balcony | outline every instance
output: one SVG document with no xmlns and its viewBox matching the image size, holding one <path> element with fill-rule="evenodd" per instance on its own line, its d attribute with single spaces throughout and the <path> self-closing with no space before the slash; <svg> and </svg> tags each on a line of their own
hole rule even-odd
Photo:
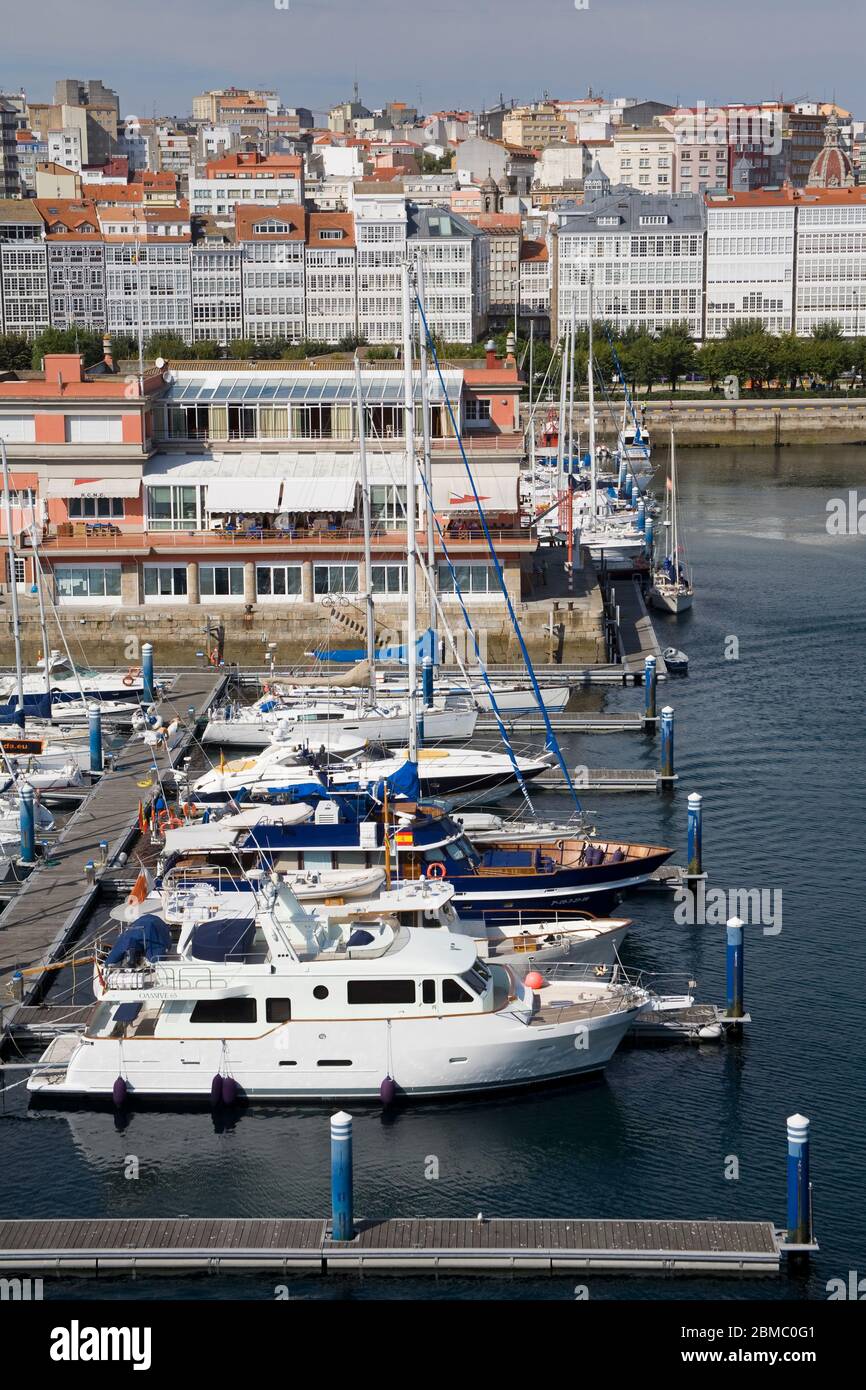
<svg viewBox="0 0 866 1390">
<path fill-rule="evenodd" d="M 86 526 L 84 534 L 45 534 L 40 543 L 40 551 L 48 556 L 85 555 L 141 557 L 153 553 L 218 551 L 250 554 L 285 553 L 288 548 L 315 553 L 342 551 L 360 555 L 363 549 L 363 527 L 359 522 L 332 528 L 327 526 L 281 530 L 256 527 L 243 530 L 152 530 L 144 527 Z M 486 541 L 480 524 L 468 518 L 439 518 L 450 551 L 456 554 L 486 552 Z M 490 527 L 490 536 L 496 548 L 531 551 L 538 543 L 532 527 Z M 375 530 L 372 537 L 372 551 L 384 553 L 403 552 L 406 541 L 406 530 L 381 527 Z M 416 540 L 421 551 L 426 545 L 426 536 L 419 532 Z M 21 550 L 29 547 L 29 532 L 21 535 Z"/>
</svg>

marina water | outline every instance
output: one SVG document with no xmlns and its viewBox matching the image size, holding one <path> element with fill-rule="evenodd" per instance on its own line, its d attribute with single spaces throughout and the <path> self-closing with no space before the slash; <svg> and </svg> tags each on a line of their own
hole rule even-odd
<svg viewBox="0 0 866 1390">
<path fill-rule="evenodd" d="M 866 1275 L 866 1230 L 861 1177 L 866 1137 L 866 1077 L 861 1063 L 866 994 L 866 923 L 862 895 L 866 774 L 863 729 L 866 676 L 866 536 L 827 534 L 827 503 L 862 482 L 866 453 L 854 448 L 747 450 L 681 450 L 679 460 L 682 507 L 696 586 L 695 610 L 678 620 L 653 615 L 663 645 L 680 645 L 691 657 L 690 677 L 660 686 L 660 701 L 676 708 L 677 791 L 671 796 L 599 795 L 586 801 L 603 832 L 676 846 L 674 862 L 685 861 L 686 796 L 695 789 L 704 796 L 704 862 L 712 888 L 768 890 L 781 896 L 781 931 L 747 924 L 745 1002 L 754 1019 L 739 1042 L 620 1049 L 602 1080 L 507 1097 L 414 1105 L 383 1115 L 379 1107 L 355 1107 L 355 1213 L 365 1216 L 559 1216 L 785 1220 L 785 1117 L 798 1110 L 811 1118 L 815 1227 L 822 1251 L 804 1274 L 758 1279 L 668 1279 L 573 1273 L 563 1277 L 467 1278 L 252 1276 L 45 1281 L 45 1296 L 272 1298 L 277 1281 L 294 1297 L 575 1297 L 575 1286 L 588 1286 L 590 1298 L 825 1299 L 827 1280 Z M 207 1111 L 131 1112 L 121 1128 L 109 1112 L 29 1112 L 23 1086 L 0 1099 L 0 1217 L 211 1216 L 325 1216 L 329 1210 L 328 1107 L 258 1108 L 216 1118 Z M 694 977 L 701 1000 L 724 1001 L 724 927 L 677 924 L 672 897 L 644 893 L 627 898 L 623 908 L 637 923 L 623 951 L 627 964 L 671 974 L 671 989 Z M 654 767 L 659 754 L 656 740 L 624 736 L 563 736 L 569 765 Z M 585 709 L 634 710 L 643 702 L 640 691 L 612 689 L 580 696 Z M 538 793 L 543 815 L 566 801 Z"/>
</svg>

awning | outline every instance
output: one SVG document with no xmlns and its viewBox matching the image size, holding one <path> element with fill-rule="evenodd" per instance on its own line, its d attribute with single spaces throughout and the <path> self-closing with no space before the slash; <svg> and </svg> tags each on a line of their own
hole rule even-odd
<svg viewBox="0 0 866 1390">
<path fill-rule="evenodd" d="M 330 511 L 348 512 L 354 510 L 357 484 L 357 477 L 344 475 L 327 477 L 295 477 L 284 480 L 281 509 L 287 513 Z"/>
<path fill-rule="evenodd" d="M 138 498 L 141 488 L 141 477 L 85 476 L 71 474 L 64 476 L 51 476 L 44 480 L 41 489 L 42 496 L 50 498 L 77 498 L 94 497 L 117 498 Z"/>
<path fill-rule="evenodd" d="M 519 462 L 499 460 L 472 464 L 472 471 L 478 498 L 485 512 L 515 512 L 519 511 L 518 492 Z M 434 462 L 432 479 L 434 509 L 439 512 L 476 512 L 477 508 L 470 481 L 464 465 L 444 465 Z"/>
<path fill-rule="evenodd" d="M 209 482 L 207 486 L 207 508 L 209 512 L 235 511 L 252 512 L 275 511 L 278 507 L 282 480 L 278 478 L 234 478 L 224 477 Z"/>
</svg>

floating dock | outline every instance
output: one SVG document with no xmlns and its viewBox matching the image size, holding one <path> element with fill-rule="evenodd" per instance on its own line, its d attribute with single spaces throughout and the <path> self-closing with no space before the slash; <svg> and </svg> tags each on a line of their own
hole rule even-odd
<svg viewBox="0 0 866 1390">
<path fill-rule="evenodd" d="M 785 1237 L 770 1221 L 680 1221 L 480 1218 L 456 1220 L 421 1218 L 356 1221 L 354 1240 L 334 1241 L 326 1220 L 244 1219 L 131 1219 L 27 1220 L 0 1222 L 0 1270 L 64 1273 L 166 1272 L 283 1270 L 313 1273 L 370 1272 L 497 1274 L 507 1271 L 557 1274 L 570 1271 L 696 1273 L 751 1275 L 779 1273 Z"/>
<path fill-rule="evenodd" d="M 110 876 L 112 863 L 126 850 L 136 834 L 139 801 L 149 799 L 141 784 L 150 780 L 156 750 L 134 735 L 114 756 L 112 768 L 107 769 L 68 822 L 47 857 L 37 865 L 0 917 L 0 997 L 11 973 L 49 965 L 62 956 L 70 942 L 89 917 L 100 890 L 101 876 Z M 222 673 L 203 671 L 178 677 L 157 703 L 157 712 L 166 726 L 177 718 L 179 727 L 170 751 L 176 758 L 192 738 L 196 724 L 219 694 L 227 677 Z M 92 883 L 85 878 L 85 865 L 97 856 L 100 840 L 108 845 L 105 866 L 96 865 Z M 37 998 L 44 982 L 41 973 L 35 973 L 23 990 L 25 1004 Z M 14 1005 L 2 1009 L 4 1024 L 15 1019 Z M 68 1011 L 65 1006 L 57 1005 L 58 1015 Z"/>
</svg>

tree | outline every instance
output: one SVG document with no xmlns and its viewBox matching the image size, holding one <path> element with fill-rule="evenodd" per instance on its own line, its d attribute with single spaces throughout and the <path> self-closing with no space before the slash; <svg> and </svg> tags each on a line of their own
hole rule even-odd
<svg viewBox="0 0 866 1390">
<path fill-rule="evenodd" d="M 639 385 L 643 384 L 648 395 L 652 387 L 660 378 L 662 371 L 657 351 L 658 345 L 656 339 L 645 331 L 638 335 L 629 343 L 622 345 L 619 355 L 625 377 L 631 384 L 635 393 Z"/>
<path fill-rule="evenodd" d="M 0 370 L 13 371 L 27 370 L 31 368 L 32 345 L 29 339 L 23 335 L 9 334 L 0 336 Z"/>
<path fill-rule="evenodd" d="M 168 333 L 151 335 L 147 340 L 145 346 L 145 358 L 150 361 L 154 361 L 158 358 L 171 359 L 187 359 L 194 354 L 191 348 L 179 335 Z"/>
<path fill-rule="evenodd" d="M 256 344 L 254 340 L 250 338 L 238 338 L 230 341 L 227 347 L 226 354 L 229 359 L 238 360 L 248 360 L 253 358 L 255 352 Z"/>
<path fill-rule="evenodd" d="M 83 359 L 86 368 L 103 359 L 103 343 L 102 334 L 89 329 L 76 329 L 60 330 L 53 327 L 43 330 L 31 343 L 31 365 L 34 370 L 40 370 L 43 358 L 49 354 L 79 354 Z"/>
<path fill-rule="evenodd" d="M 838 320 L 827 320 L 813 327 L 812 334 L 812 338 L 817 341 L 834 341 L 842 339 L 843 335 L 843 324 Z"/>
<path fill-rule="evenodd" d="M 813 341 L 808 346 L 808 353 L 811 369 L 832 390 L 849 362 L 850 354 L 850 345 L 841 337 L 832 336 L 820 337 L 816 339 L 813 334 Z"/>
<path fill-rule="evenodd" d="M 189 354 L 193 359 L 200 360 L 217 360 L 223 356 L 220 346 L 215 340 L 204 340 L 193 343 L 189 349 Z"/>
<path fill-rule="evenodd" d="M 722 345 L 719 341 L 710 340 L 705 342 L 697 352 L 695 358 L 696 368 L 710 385 L 712 390 L 717 389 L 722 378 L 725 374 Z"/>
<path fill-rule="evenodd" d="M 672 392 L 676 390 L 678 378 L 694 370 L 696 351 L 686 323 L 672 324 L 662 331 L 655 343 L 655 360 L 662 378 L 670 385 Z"/>
</svg>

